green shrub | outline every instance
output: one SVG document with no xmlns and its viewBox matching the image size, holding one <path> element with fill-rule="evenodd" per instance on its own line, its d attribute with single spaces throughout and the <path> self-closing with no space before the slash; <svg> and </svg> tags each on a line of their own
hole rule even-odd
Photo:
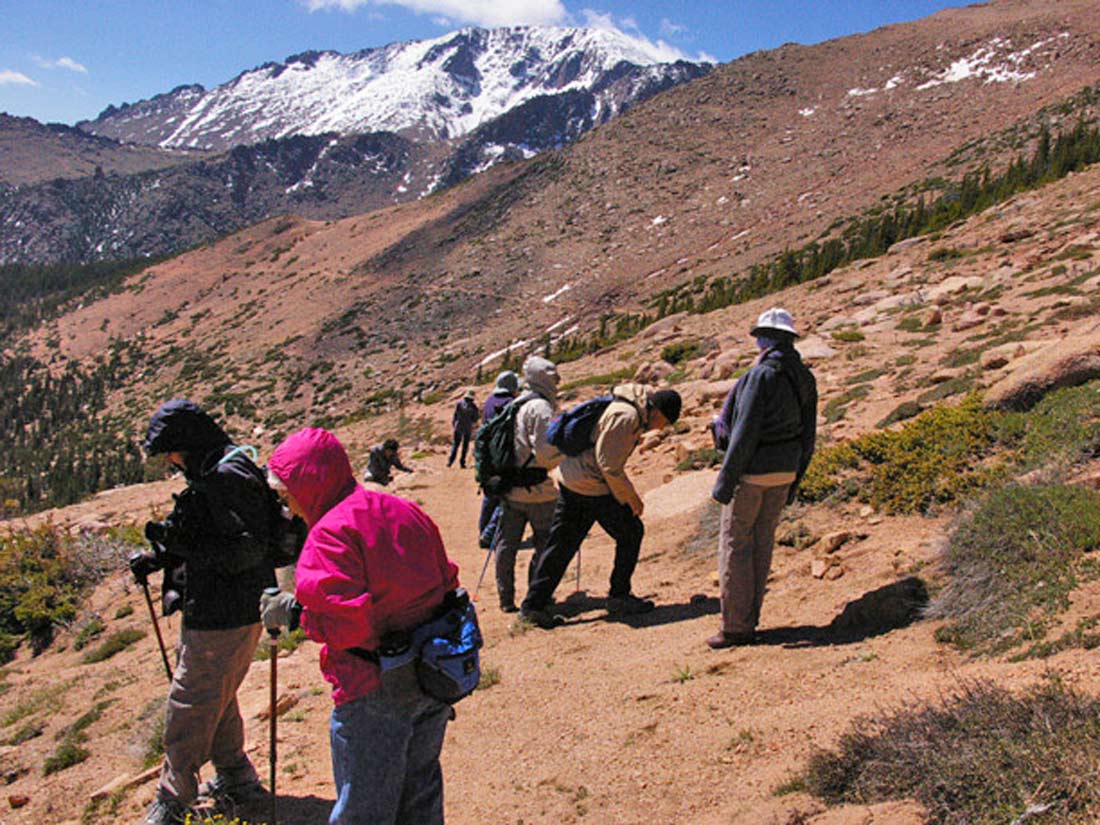
<svg viewBox="0 0 1100 825">
<path fill-rule="evenodd" d="M 836 330 L 831 333 L 831 337 L 836 341 L 848 343 L 853 342 L 857 342 L 865 340 L 865 335 L 858 328 L 852 327 L 848 327 L 842 329 Z"/>
<path fill-rule="evenodd" d="M 23 743 L 41 735 L 45 725 L 41 722 L 29 722 L 24 725 L 11 736 L 8 741 L 8 745 L 15 746 Z"/>
<path fill-rule="evenodd" d="M 111 635 L 95 649 L 83 655 L 82 662 L 88 664 L 104 661 L 129 647 L 138 641 L 146 637 L 147 633 L 143 630 L 129 629 L 116 632 Z"/>
<path fill-rule="evenodd" d="M 988 682 L 966 683 L 940 706 L 928 704 L 857 720 L 841 738 L 836 750 L 814 753 L 800 779 L 808 791 L 831 804 L 856 803 L 866 805 L 888 800 L 916 799 L 927 811 L 927 822 L 943 825 L 999 825 L 1031 818 L 1025 811 L 1046 810 L 1036 822 L 1092 823 L 1100 818 L 1100 784 L 1094 781 L 1095 755 L 1100 749 L 1100 701 L 1066 686 L 1054 675 L 1018 696 Z"/>
<path fill-rule="evenodd" d="M 967 392 L 974 387 L 974 379 L 969 376 L 957 376 L 932 387 L 929 391 L 919 394 L 916 400 L 918 404 L 925 405 Z"/>
<path fill-rule="evenodd" d="M 54 753 L 47 757 L 43 765 L 43 774 L 48 775 L 60 771 L 86 760 L 90 756 L 90 752 L 72 740 L 67 739 L 61 743 Z"/>
<path fill-rule="evenodd" d="M 114 618 L 117 620 L 128 617 L 134 613 L 134 608 L 130 605 L 123 605 L 115 612 Z"/>
<path fill-rule="evenodd" d="M 994 443 L 993 414 L 983 409 L 979 397 L 973 394 L 958 405 L 935 407 L 910 420 L 902 429 L 867 434 L 844 444 L 822 450 L 816 454 L 799 489 L 799 497 L 807 502 L 819 501 L 849 489 L 881 510 L 892 514 L 923 512 L 935 504 L 952 502 L 996 477 L 997 467 L 983 465 Z"/>
<path fill-rule="evenodd" d="M 1053 462 L 1071 462 L 1100 451 L 1100 381 L 1093 381 L 1081 386 L 1061 389 L 1047 396 L 1027 413 L 1005 413 L 998 422 L 998 437 L 1016 451 L 1017 458 L 1025 470 Z"/>
<path fill-rule="evenodd" d="M 851 402 L 865 397 L 870 394 L 871 388 L 866 384 L 858 384 L 826 403 L 822 410 L 822 414 L 828 424 L 843 419 L 847 411 L 847 407 Z"/>
<path fill-rule="evenodd" d="M 73 640 L 73 649 L 78 651 L 83 649 L 91 640 L 101 635 L 105 629 L 105 625 L 98 617 L 94 617 L 84 625 Z"/>
<path fill-rule="evenodd" d="M 950 619 L 937 633 L 937 639 L 976 653 L 998 653 L 1020 644 L 1041 639 L 1054 617 L 1069 606 L 1069 595 L 1083 578 L 1098 578 L 1094 565 L 1085 564 L 1084 552 L 1100 547 L 1100 493 L 1085 488 L 1062 485 L 1027 487 L 1011 485 L 986 496 L 971 513 L 963 518 L 951 534 L 945 561 L 950 580 L 937 600 L 931 615 Z"/>
<path fill-rule="evenodd" d="M 559 392 L 565 392 L 582 387 L 591 386 L 605 386 L 609 387 L 631 379 L 635 373 L 635 369 L 630 366 L 607 373 L 595 375 L 562 384 L 559 388 Z"/>
<path fill-rule="evenodd" d="M 683 362 L 691 360 L 702 354 L 703 350 L 702 346 L 699 341 L 691 340 L 685 340 L 666 345 L 661 352 L 661 358 L 668 363 L 675 365 L 679 365 Z"/>
</svg>

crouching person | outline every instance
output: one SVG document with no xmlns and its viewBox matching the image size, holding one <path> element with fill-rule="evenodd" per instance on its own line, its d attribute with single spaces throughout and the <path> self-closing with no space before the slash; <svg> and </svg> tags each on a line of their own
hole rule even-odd
<svg viewBox="0 0 1100 825">
<path fill-rule="evenodd" d="M 322 429 L 304 429 L 292 435 L 276 448 L 269 462 L 269 483 L 283 495 L 292 512 L 302 516 L 311 527 L 297 564 L 295 594 L 263 595 L 263 623 L 269 628 L 302 626 L 309 637 L 323 645 L 320 657 L 321 672 L 333 688 L 334 708 L 330 722 L 331 752 L 337 799 L 328 821 L 333 825 L 387 823 L 443 824 L 443 782 L 439 759 L 451 706 L 422 693 L 410 668 L 389 671 L 383 681 L 375 653 L 388 633 L 408 630 L 427 621 L 457 584 L 457 567 L 447 557 L 437 526 L 415 503 L 357 485 L 346 451 L 334 435 Z"/>
<path fill-rule="evenodd" d="M 148 455 L 166 454 L 169 462 L 184 472 L 188 485 L 176 498 L 175 507 L 163 522 L 148 522 L 145 531 L 156 552 L 133 557 L 129 565 L 140 584 L 157 569 L 165 569 L 164 604 L 166 615 L 180 608 L 183 614 L 176 667 L 171 680 L 164 734 L 165 759 L 155 801 L 145 816 L 144 825 L 181 823 L 198 795 L 243 802 L 266 794 L 244 749 L 244 730 L 236 695 L 250 665 L 261 633 L 258 601 L 264 588 L 276 583 L 268 551 L 276 502 L 260 469 L 201 408 L 188 400 L 176 399 L 163 404 L 152 417 L 143 447 Z M 207 760 L 214 762 L 215 778 L 198 787 L 198 771 Z"/>
</svg>

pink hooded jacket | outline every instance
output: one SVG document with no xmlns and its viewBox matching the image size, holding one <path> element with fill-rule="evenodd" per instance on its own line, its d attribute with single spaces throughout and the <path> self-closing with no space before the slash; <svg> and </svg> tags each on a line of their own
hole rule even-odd
<svg viewBox="0 0 1100 825">
<path fill-rule="evenodd" d="M 357 484 L 346 452 L 336 437 L 322 429 L 304 429 L 288 437 L 274 450 L 268 465 L 303 509 L 310 530 L 297 564 L 295 597 L 303 607 L 301 624 L 310 639 L 323 644 L 320 659 L 322 674 L 333 686 L 333 701 L 339 705 L 362 697 L 379 687 L 379 668 L 346 650 L 350 648 L 376 649 L 384 633 L 411 628 L 427 620 L 448 591 L 458 586 L 457 566 L 448 559 L 437 526 L 416 504 L 392 495 L 365 489 Z"/>
</svg>

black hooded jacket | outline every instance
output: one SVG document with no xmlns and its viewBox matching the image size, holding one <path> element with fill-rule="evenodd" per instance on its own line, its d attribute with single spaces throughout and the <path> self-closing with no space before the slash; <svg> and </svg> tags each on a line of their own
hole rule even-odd
<svg viewBox="0 0 1100 825">
<path fill-rule="evenodd" d="M 174 589 L 182 596 L 184 624 L 189 629 L 230 629 L 259 622 L 259 599 L 264 588 L 276 584 L 269 552 L 280 507 L 262 472 L 244 452 L 233 445 L 223 430 L 198 405 L 178 398 L 159 407 L 150 422 L 144 448 L 152 454 L 180 451 L 186 453 L 185 475 L 189 485 L 175 497 L 174 508 L 157 532 L 166 569 L 165 590 Z"/>
</svg>

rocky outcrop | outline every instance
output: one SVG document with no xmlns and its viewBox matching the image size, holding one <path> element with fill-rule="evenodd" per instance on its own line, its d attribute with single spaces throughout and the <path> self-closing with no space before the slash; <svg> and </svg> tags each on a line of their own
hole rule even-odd
<svg viewBox="0 0 1100 825">
<path fill-rule="evenodd" d="M 1078 385 L 1100 377 L 1100 331 L 1095 331 L 1075 339 L 1058 341 L 1019 359 L 1010 373 L 990 387 L 985 396 L 985 402 L 988 407 L 999 409 L 1026 410 L 1033 406 L 1049 393 L 1060 388 Z"/>
</svg>

